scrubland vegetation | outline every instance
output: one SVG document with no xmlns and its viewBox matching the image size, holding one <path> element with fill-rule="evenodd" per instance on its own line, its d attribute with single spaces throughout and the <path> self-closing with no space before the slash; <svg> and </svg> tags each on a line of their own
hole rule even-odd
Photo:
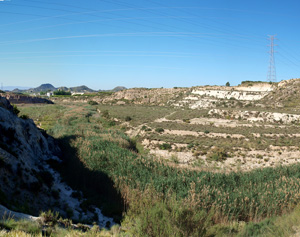
<svg viewBox="0 0 300 237">
<path fill-rule="evenodd" d="M 285 236 L 293 233 L 300 217 L 298 205 L 300 198 L 300 164 L 270 168 L 261 168 L 246 172 L 229 172 L 218 169 L 212 172 L 179 166 L 175 156 L 172 162 L 150 154 L 141 144 L 144 138 L 162 141 L 161 150 L 173 149 L 169 144 L 184 143 L 188 145 L 186 149 L 195 150 L 206 150 L 208 159 L 218 163 L 231 158 L 234 147 L 261 149 L 267 149 L 270 144 L 297 146 L 298 138 L 292 140 L 285 136 L 278 138 L 262 137 L 258 139 L 250 134 L 255 133 L 272 133 L 276 130 L 286 134 L 293 130 L 299 131 L 297 127 L 277 128 L 268 127 L 232 128 L 190 124 L 189 119 L 206 116 L 207 111 L 182 110 L 169 107 L 137 106 L 132 105 L 118 106 L 98 105 L 94 103 L 66 103 L 59 103 L 59 105 L 28 106 L 20 107 L 21 114 L 29 114 L 32 119 L 49 133 L 59 140 L 63 149 L 64 165 L 50 164 L 60 171 L 66 182 L 73 188 L 83 191 L 89 202 L 101 207 L 104 214 L 112 217 L 122 226 L 117 228 L 117 235 L 150 236 L 222 236 L 226 235 L 255 236 L 261 234 L 268 236 L 274 235 Z M 165 129 L 197 131 L 207 134 L 214 132 L 233 134 L 237 133 L 245 136 L 250 140 L 231 138 L 220 139 L 205 137 L 205 139 L 191 136 L 177 136 L 164 134 Z M 130 138 L 124 132 L 139 126 L 145 134 Z M 171 120 L 182 119 L 187 120 L 181 123 L 153 121 L 163 117 Z M 217 151 L 214 147 L 217 141 L 221 149 Z M 286 221 L 291 218 L 291 222 Z"/>
</svg>

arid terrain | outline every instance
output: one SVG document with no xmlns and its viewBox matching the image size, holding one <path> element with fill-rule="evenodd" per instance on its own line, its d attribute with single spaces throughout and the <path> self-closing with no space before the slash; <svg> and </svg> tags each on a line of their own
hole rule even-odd
<svg viewBox="0 0 300 237">
<path fill-rule="evenodd" d="M 87 98 L 86 101 L 92 100 L 98 102 L 97 113 L 101 114 L 104 111 L 108 111 L 109 115 L 123 128 L 130 137 L 135 137 L 142 144 L 145 151 L 153 155 L 158 159 L 163 159 L 175 165 L 196 169 L 213 170 L 226 172 L 242 170 L 246 171 L 256 168 L 291 164 L 297 162 L 300 152 L 299 147 L 300 127 L 300 111 L 292 96 L 299 92 L 299 80 L 290 80 L 278 83 L 244 82 L 240 86 L 232 87 L 210 86 L 187 88 L 159 89 L 130 89 L 118 92 L 104 98 L 99 97 Z M 56 103 L 70 102 L 69 97 Z M 284 97 L 285 92 L 289 94 Z"/>
<path fill-rule="evenodd" d="M 33 103 L 39 99 L 12 93 L 3 93 L 1 99 L 3 113 L 1 123 L 3 136 L 0 149 L 0 157 L 3 164 L 0 182 L 0 202 L 2 212 L 8 210 L 17 211 L 16 215 L 35 220 L 52 219 L 54 214 L 44 212 L 37 218 L 38 210 L 56 209 L 63 218 L 68 218 L 75 222 L 96 223 L 96 227 L 78 224 L 72 226 L 76 234 L 76 228 L 94 235 L 117 235 L 141 236 L 147 233 L 165 233 L 169 236 L 180 232 L 188 236 L 256 236 L 263 233 L 270 237 L 279 232 L 284 236 L 298 233 L 300 217 L 299 211 L 300 183 L 299 175 L 300 165 L 300 78 L 277 83 L 255 82 L 243 82 L 238 86 L 201 86 L 189 88 L 154 89 L 136 88 L 113 92 L 94 92 L 82 95 L 64 95 L 48 98 L 50 103 Z M 60 219 L 57 225 L 62 229 L 56 229 L 45 221 L 37 226 L 37 234 L 42 227 L 55 234 L 65 230 L 68 219 Z M 15 98 L 13 107 L 3 97 Z M 14 197 L 18 197 L 19 202 L 6 202 Z M 9 229 L 9 223 L 5 219 L 2 225 Z M 21 179 L 24 175 L 29 178 L 26 183 Z M 163 215 L 162 221 L 157 221 L 157 215 Z M 17 131 L 14 136 L 9 133 L 13 130 Z M 111 226 L 111 229 L 98 229 Z M 21 213 L 34 215 L 29 217 Z"/>
</svg>

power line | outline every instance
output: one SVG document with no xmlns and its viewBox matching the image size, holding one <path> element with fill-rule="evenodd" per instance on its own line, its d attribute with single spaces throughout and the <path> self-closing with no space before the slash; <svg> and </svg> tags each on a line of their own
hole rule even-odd
<svg viewBox="0 0 300 237">
<path fill-rule="evenodd" d="M 269 50 L 270 57 L 269 68 L 267 77 L 267 81 L 272 82 L 276 82 L 276 69 L 275 64 L 274 49 L 275 43 L 274 45 L 275 35 L 271 35 L 269 36 L 270 44 L 270 52 Z"/>
</svg>

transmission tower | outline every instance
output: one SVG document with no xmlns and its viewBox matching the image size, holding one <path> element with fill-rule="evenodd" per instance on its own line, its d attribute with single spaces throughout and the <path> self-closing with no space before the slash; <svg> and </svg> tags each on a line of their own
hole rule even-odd
<svg viewBox="0 0 300 237">
<path fill-rule="evenodd" d="M 274 45 L 275 35 L 271 35 L 269 36 L 270 44 L 270 52 L 269 50 L 270 57 L 269 68 L 267 77 L 267 81 L 272 82 L 276 82 L 276 69 L 275 64 L 274 49 L 275 43 Z"/>
</svg>

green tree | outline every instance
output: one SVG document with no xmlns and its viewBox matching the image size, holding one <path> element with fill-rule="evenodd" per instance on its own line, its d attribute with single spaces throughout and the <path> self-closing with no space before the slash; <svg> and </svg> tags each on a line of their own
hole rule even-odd
<svg viewBox="0 0 300 237">
<path fill-rule="evenodd" d="M 60 90 L 56 91 L 54 91 L 54 95 L 71 95 L 71 92 Z"/>
<path fill-rule="evenodd" d="M 228 83 L 227 81 L 226 86 L 229 87 L 230 85 L 229 81 Z"/>
</svg>

